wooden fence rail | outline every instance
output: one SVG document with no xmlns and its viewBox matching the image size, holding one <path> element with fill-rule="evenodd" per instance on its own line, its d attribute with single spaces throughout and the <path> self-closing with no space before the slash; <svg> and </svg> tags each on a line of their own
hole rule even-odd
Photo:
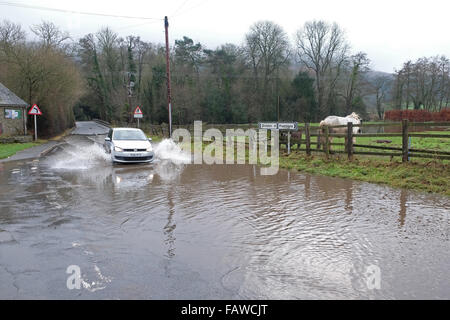
<svg viewBox="0 0 450 320">
<path fill-rule="evenodd" d="M 356 127 L 384 126 L 380 124 L 372 125 L 356 125 L 349 123 L 346 125 L 320 127 L 317 133 L 311 133 L 312 127 L 309 123 L 299 127 L 305 132 L 305 140 L 297 140 L 293 143 L 299 143 L 298 151 L 306 151 L 307 155 L 311 155 L 311 137 L 317 137 L 317 148 L 314 152 L 323 152 L 327 158 L 334 153 L 347 154 L 349 160 L 352 160 L 354 155 L 364 155 L 385 156 L 394 157 L 401 156 L 403 162 L 408 162 L 410 158 L 414 157 L 421 158 L 428 158 L 446 160 L 450 160 L 450 152 L 433 150 L 417 149 L 411 148 L 410 143 L 410 138 L 433 138 L 450 139 L 450 135 L 438 134 L 410 133 L 410 127 L 415 126 L 429 126 L 438 127 L 443 126 L 450 127 L 450 123 L 446 122 L 432 123 L 411 123 L 407 120 L 404 120 L 400 123 L 387 123 L 386 126 L 401 126 L 401 133 L 368 133 L 354 134 L 352 130 Z M 402 147 L 397 147 L 381 146 L 358 144 L 354 144 L 353 140 L 359 137 L 371 137 L 375 138 L 388 137 L 402 137 Z M 338 134 L 330 133 L 336 128 L 347 128 L 347 133 L 343 134 Z M 345 147 L 345 151 L 331 151 L 330 147 L 336 145 Z M 354 150 L 357 148 L 368 149 L 385 150 L 389 152 L 375 152 Z M 345 143 L 330 143 L 331 138 L 345 138 Z M 305 149 L 301 149 L 300 145 L 305 141 L 307 145 Z M 392 151 L 401 151 L 396 153 Z M 321 149 L 323 143 L 323 149 Z"/>
<path fill-rule="evenodd" d="M 299 125 L 300 137 L 291 136 L 289 147 L 298 145 L 297 152 L 305 152 L 309 156 L 314 152 L 319 152 L 324 153 L 327 158 L 334 154 L 346 154 L 349 160 L 353 159 L 354 155 L 366 155 L 396 157 L 402 157 L 402 162 L 407 162 L 411 158 L 426 158 L 446 160 L 450 160 L 450 151 L 441 151 L 411 148 L 410 144 L 410 138 L 427 138 L 450 139 L 450 135 L 438 134 L 414 133 L 410 132 L 411 128 L 423 126 L 438 127 L 450 127 L 450 122 L 410 122 L 406 120 L 400 122 L 392 122 L 376 124 L 365 124 L 357 125 L 349 122 L 347 125 L 319 127 L 308 123 Z M 353 142 L 355 138 L 395 138 L 401 137 L 402 142 L 400 147 L 361 144 Z M 353 134 L 354 127 L 360 128 L 383 127 L 401 127 L 400 133 L 365 133 Z M 245 130 L 258 128 L 256 124 L 250 124 L 246 125 L 203 125 L 203 131 L 213 128 L 219 129 L 224 135 L 227 129 L 241 129 Z M 168 136 L 169 129 L 167 125 L 152 126 L 146 129 L 154 135 Z M 194 125 L 179 126 L 174 125 L 173 129 L 183 128 L 189 130 L 192 134 L 194 131 Z M 344 138 L 346 143 L 335 143 L 331 142 L 331 138 Z M 333 129 L 346 128 L 346 133 L 342 134 L 333 133 Z M 331 150 L 331 146 L 343 146 L 346 150 Z M 287 144 L 287 139 L 280 138 L 280 144 Z M 312 138 L 317 138 L 317 147 L 313 146 L 315 143 Z"/>
</svg>

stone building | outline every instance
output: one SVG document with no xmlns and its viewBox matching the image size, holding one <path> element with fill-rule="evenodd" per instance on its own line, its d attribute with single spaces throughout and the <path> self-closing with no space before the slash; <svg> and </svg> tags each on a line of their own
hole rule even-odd
<svg viewBox="0 0 450 320">
<path fill-rule="evenodd" d="M 2 84 L 0 82 L 0 136 L 23 136 L 27 134 L 27 110 L 28 104 L 17 96 Z"/>
</svg>

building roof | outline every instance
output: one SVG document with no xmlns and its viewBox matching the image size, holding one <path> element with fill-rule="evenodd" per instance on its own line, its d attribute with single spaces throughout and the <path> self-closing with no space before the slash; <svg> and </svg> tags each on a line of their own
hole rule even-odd
<svg viewBox="0 0 450 320">
<path fill-rule="evenodd" d="M 12 92 L 1 83 L 0 84 L 0 107 L 27 107 L 29 103 L 27 103 L 21 99 Z"/>
</svg>

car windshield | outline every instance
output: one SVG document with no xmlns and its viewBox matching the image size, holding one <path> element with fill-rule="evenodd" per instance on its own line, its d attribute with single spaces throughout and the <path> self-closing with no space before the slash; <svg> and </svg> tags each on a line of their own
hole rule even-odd
<svg viewBox="0 0 450 320">
<path fill-rule="evenodd" d="M 113 140 L 117 140 L 119 141 L 123 140 L 134 141 L 143 141 L 148 139 L 142 131 L 132 130 L 119 130 L 114 132 Z"/>
</svg>

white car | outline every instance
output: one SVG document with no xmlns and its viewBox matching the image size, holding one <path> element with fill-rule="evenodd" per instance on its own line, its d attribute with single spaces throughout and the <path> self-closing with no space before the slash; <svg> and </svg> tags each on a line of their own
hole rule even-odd
<svg viewBox="0 0 450 320">
<path fill-rule="evenodd" d="M 107 153 L 111 154 L 111 156 L 113 163 L 153 163 L 155 155 L 151 143 L 152 140 L 147 138 L 147 137 L 143 131 L 139 129 L 127 128 L 114 128 L 110 130 L 105 142 L 104 147 Z"/>
</svg>

